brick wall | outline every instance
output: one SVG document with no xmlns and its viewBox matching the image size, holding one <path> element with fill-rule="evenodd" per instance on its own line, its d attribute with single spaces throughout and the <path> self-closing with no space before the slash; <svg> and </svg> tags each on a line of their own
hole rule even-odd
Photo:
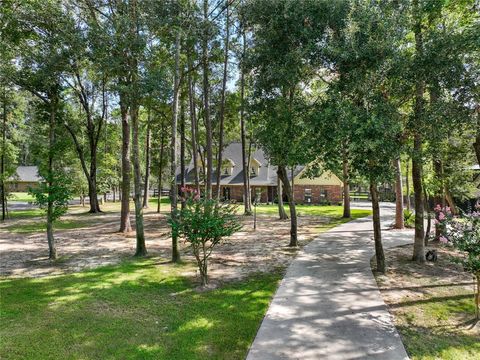
<svg viewBox="0 0 480 360">
<path fill-rule="evenodd" d="M 326 200 L 333 203 L 341 202 L 343 198 L 342 191 L 342 187 L 338 185 L 294 185 L 294 198 L 296 203 L 303 204 L 305 201 L 305 189 L 311 189 L 312 201 L 313 204 L 317 204 L 324 201 L 325 197 L 321 196 L 326 192 Z"/>
<path fill-rule="evenodd" d="M 311 189 L 312 199 L 312 204 L 318 204 L 324 201 L 328 201 L 332 203 L 336 203 L 341 202 L 343 198 L 342 187 L 338 185 L 294 185 L 294 198 L 297 204 L 303 204 L 305 199 L 305 189 Z M 243 185 L 236 185 L 234 186 L 227 186 L 230 190 L 230 199 L 239 202 L 243 202 Z M 251 195 L 253 200 L 258 188 L 261 193 L 260 203 L 265 203 L 270 200 L 268 196 L 269 187 L 265 186 L 251 186 Z M 270 190 L 270 197 L 276 198 L 277 194 L 277 190 L 276 187 L 272 187 L 274 191 Z M 216 185 L 212 185 L 213 194 L 216 194 Z M 223 190 L 224 186 L 221 186 L 221 194 L 223 197 Z M 321 196 L 326 190 L 326 198 Z"/>
<path fill-rule="evenodd" d="M 13 192 L 28 192 L 29 188 L 37 188 L 40 184 L 36 182 L 10 182 L 6 184 L 7 186 L 8 191 Z"/>
</svg>

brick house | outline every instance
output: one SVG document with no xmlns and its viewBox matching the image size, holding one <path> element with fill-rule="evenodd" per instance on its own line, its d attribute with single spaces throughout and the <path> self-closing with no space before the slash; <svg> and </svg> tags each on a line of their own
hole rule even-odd
<svg viewBox="0 0 480 360">
<path fill-rule="evenodd" d="M 316 178 L 308 178 L 304 176 L 306 166 L 297 166 L 293 172 L 289 171 L 289 181 L 293 181 L 294 197 L 297 204 L 309 204 L 337 203 L 342 201 L 342 181 L 332 172 L 326 171 Z M 277 167 L 269 163 L 262 149 L 257 149 L 250 155 L 250 184 L 252 199 L 256 197 L 263 203 L 271 203 L 277 200 Z M 231 143 L 224 150 L 222 157 L 221 193 L 224 199 L 243 202 L 243 175 L 241 143 Z M 194 183 L 193 162 L 191 162 L 185 172 L 185 183 L 190 186 Z M 216 173 L 215 168 L 212 179 L 214 192 L 216 189 Z M 200 178 L 202 178 L 204 171 L 203 166 L 199 162 L 198 167 L 201 173 Z M 178 171 L 177 180 L 179 184 L 181 179 Z"/>
<path fill-rule="evenodd" d="M 43 180 L 38 174 L 38 166 L 18 166 L 14 175 L 7 180 L 8 191 L 13 192 L 27 192 L 30 188 L 34 188 L 38 186 Z"/>
</svg>

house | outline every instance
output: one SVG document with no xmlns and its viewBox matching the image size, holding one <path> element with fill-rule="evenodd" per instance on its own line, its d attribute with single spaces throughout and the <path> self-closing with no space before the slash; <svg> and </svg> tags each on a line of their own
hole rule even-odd
<svg viewBox="0 0 480 360">
<path fill-rule="evenodd" d="M 7 180 L 8 191 L 13 192 L 27 192 L 30 188 L 34 188 L 38 186 L 43 180 L 38 174 L 38 166 L 17 166 L 16 173 Z"/>
<path fill-rule="evenodd" d="M 293 175 L 294 197 L 296 203 L 303 204 L 309 203 L 313 204 L 328 203 L 337 203 L 342 201 L 342 181 L 333 173 L 326 171 L 319 176 L 311 179 L 304 176 L 306 168 L 305 166 L 297 166 L 292 173 L 288 171 L 290 183 Z M 277 167 L 270 164 L 262 149 L 257 149 L 251 153 L 249 166 L 250 170 L 250 187 L 252 199 L 256 198 L 263 203 L 271 203 L 277 200 Z M 243 173 L 241 144 L 236 142 L 228 145 L 223 151 L 222 172 L 220 184 L 223 199 L 243 202 Z M 185 172 L 185 184 L 191 186 L 194 182 L 193 162 L 191 162 Z M 201 173 L 200 178 L 202 178 L 205 171 L 199 159 L 198 169 Z M 216 173 L 215 168 L 212 180 L 214 192 L 216 190 Z M 177 176 L 178 184 L 181 179 L 178 171 Z"/>
</svg>

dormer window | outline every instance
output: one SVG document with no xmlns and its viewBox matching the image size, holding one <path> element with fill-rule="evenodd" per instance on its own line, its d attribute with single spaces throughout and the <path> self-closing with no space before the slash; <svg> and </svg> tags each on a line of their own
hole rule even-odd
<svg viewBox="0 0 480 360">
<path fill-rule="evenodd" d="M 225 176 L 231 176 L 233 172 L 233 167 L 235 166 L 234 162 L 230 159 L 226 159 L 222 161 L 222 175 Z"/>
<path fill-rule="evenodd" d="M 250 167 L 249 165 L 250 172 L 250 176 L 258 176 L 259 174 L 261 163 L 257 160 L 253 158 L 252 158 L 250 162 Z"/>
</svg>

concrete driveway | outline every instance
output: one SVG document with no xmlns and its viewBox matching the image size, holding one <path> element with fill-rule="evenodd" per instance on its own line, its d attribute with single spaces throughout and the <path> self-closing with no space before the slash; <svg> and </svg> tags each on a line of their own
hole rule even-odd
<svg viewBox="0 0 480 360">
<path fill-rule="evenodd" d="M 372 224 L 370 217 L 349 222 L 324 233 L 305 247 L 290 266 L 273 300 L 247 356 L 247 360 L 292 359 L 327 359 L 331 360 L 364 359 L 409 359 L 380 293 L 370 268 L 370 260 L 374 253 Z M 385 231 L 393 220 L 394 204 L 381 204 L 384 248 L 406 244 L 413 241 L 413 231 Z"/>
</svg>

